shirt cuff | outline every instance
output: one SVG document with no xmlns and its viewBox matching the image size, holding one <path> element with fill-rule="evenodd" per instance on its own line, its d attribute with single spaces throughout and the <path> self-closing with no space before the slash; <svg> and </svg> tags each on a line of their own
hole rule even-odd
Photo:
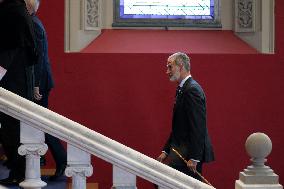
<svg viewBox="0 0 284 189">
<path fill-rule="evenodd" d="M 200 161 L 199 160 L 191 159 L 193 161 L 199 163 Z"/>
<path fill-rule="evenodd" d="M 169 154 L 164 151 L 161 152 L 163 153 L 167 155 Z"/>
</svg>

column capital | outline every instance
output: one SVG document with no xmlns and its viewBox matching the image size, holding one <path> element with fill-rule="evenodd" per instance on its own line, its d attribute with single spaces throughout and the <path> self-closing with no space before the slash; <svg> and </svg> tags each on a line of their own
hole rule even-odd
<svg viewBox="0 0 284 189">
<path fill-rule="evenodd" d="M 47 152 L 48 148 L 46 144 L 25 144 L 21 145 L 18 149 L 18 153 L 23 156 L 24 155 L 43 155 Z"/>
<path fill-rule="evenodd" d="M 83 177 L 88 177 L 92 175 L 93 173 L 93 169 L 92 165 L 86 165 L 80 166 L 76 165 L 76 166 L 69 165 L 65 170 L 65 174 L 67 177 L 71 177 L 75 175 L 79 175 Z"/>
</svg>

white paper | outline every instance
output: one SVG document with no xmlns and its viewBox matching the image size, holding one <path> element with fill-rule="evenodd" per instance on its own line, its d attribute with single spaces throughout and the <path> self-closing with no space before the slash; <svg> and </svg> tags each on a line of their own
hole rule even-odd
<svg viewBox="0 0 284 189">
<path fill-rule="evenodd" d="M 6 69 L 0 66 L 0 80 L 2 80 L 2 79 L 6 73 L 8 71 Z"/>
</svg>

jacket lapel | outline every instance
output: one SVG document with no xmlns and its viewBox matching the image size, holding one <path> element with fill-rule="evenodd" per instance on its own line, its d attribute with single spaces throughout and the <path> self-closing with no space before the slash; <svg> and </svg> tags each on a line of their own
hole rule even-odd
<svg viewBox="0 0 284 189">
<path fill-rule="evenodd" d="M 187 89 L 190 84 L 192 80 L 191 76 L 190 78 L 188 78 L 185 82 L 183 86 L 180 90 L 180 92 L 176 95 L 174 107 L 174 113 L 176 109 L 182 104 L 184 95 L 184 91 Z"/>
</svg>

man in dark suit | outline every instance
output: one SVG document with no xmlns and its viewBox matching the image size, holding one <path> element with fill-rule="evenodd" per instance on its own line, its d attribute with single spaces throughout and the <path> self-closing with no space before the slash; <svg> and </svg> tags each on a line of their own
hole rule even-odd
<svg viewBox="0 0 284 189">
<path fill-rule="evenodd" d="M 44 27 L 42 23 L 39 18 L 35 15 L 38 9 L 39 5 L 39 0 L 25 0 L 26 2 L 27 8 L 32 18 L 33 23 L 35 31 L 36 44 L 38 48 L 39 54 L 38 64 L 35 65 L 35 83 L 34 94 L 35 102 L 43 107 L 48 108 L 48 100 L 49 94 L 54 85 L 48 53 L 48 44 L 46 32 Z M 59 177 L 63 175 L 66 167 L 67 161 L 67 156 L 66 151 L 58 138 L 48 134 L 45 134 L 45 139 L 48 146 L 55 161 L 56 165 L 56 171 L 54 175 L 50 177 L 50 180 L 54 180 Z"/>
<path fill-rule="evenodd" d="M 167 63 L 167 73 L 169 76 L 170 81 L 177 82 L 178 84 L 173 112 L 172 123 L 172 131 L 165 145 L 161 154 L 157 159 L 162 162 L 169 157 L 169 166 L 199 180 L 202 180 L 194 171 L 202 172 L 202 164 L 205 162 L 209 162 L 214 160 L 214 155 L 206 125 L 206 100 L 204 92 L 199 84 L 191 77 L 190 70 L 190 59 L 186 54 L 178 52 L 169 57 Z M 171 149 L 173 148 L 180 153 L 187 162 L 187 164 Z"/>
<path fill-rule="evenodd" d="M 33 96 L 34 81 L 33 74 L 33 64 L 36 63 L 37 57 L 37 52 L 35 46 L 34 32 L 32 22 L 25 6 L 25 2 L 22 0 L 0 0 L 0 25 L 1 23 L 0 35 L 0 86 L 18 95 L 27 99 L 32 100 Z M 25 157 L 18 155 L 18 148 L 20 144 L 20 121 L 1 112 L 0 115 L 1 122 L 0 137 L 4 150 L 8 159 L 6 165 L 10 170 L 9 177 L 3 180 L 0 180 L 0 184 L 16 184 L 22 181 L 25 175 Z"/>
</svg>

